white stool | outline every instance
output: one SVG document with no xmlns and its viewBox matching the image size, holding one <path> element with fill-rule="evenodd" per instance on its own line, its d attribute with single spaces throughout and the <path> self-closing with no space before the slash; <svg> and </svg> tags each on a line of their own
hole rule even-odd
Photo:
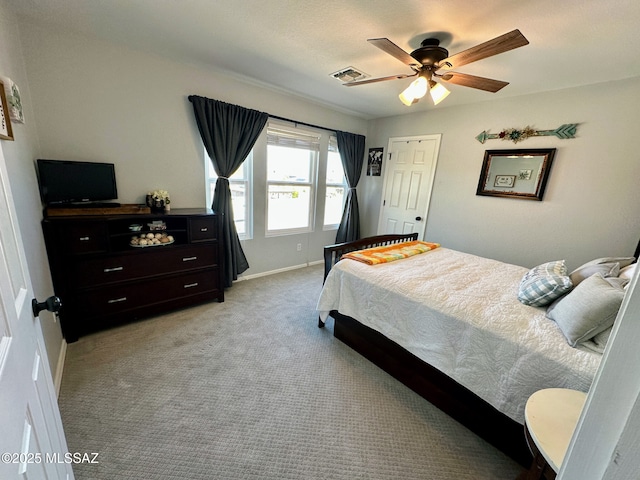
<svg viewBox="0 0 640 480">
<path fill-rule="evenodd" d="M 519 475 L 518 480 L 554 480 L 560 468 L 586 399 L 587 394 L 579 391 L 557 388 L 551 388 L 538 391 L 531 395 L 525 407 L 525 434 L 534 458 L 530 470 Z"/>
</svg>

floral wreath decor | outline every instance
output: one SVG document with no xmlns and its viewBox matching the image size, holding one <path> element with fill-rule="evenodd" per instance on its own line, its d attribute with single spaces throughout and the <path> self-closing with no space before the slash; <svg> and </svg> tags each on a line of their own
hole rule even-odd
<svg viewBox="0 0 640 480">
<path fill-rule="evenodd" d="M 574 138 L 575 136 L 578 124 L 565 124 L 553 130 L 534 130 L 532 127 L 528 126 L 522 129 L 511 128 L 507 129 L 503 129 L 500 133 L 496 134 L 488 133 L 486 130 L 479 134 L 476 138 L 480 143 L 485 143 L 486 140 L 491 139 L 495 139 L 508 140 L 517 143 L 531 137 L 538 136 L 555 136 L 560 139 L 567 139 Z"/>
</svg>

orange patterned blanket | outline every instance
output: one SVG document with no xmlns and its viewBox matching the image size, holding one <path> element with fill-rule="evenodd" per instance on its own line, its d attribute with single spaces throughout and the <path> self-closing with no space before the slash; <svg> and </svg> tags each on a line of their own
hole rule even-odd
<svg viewBox="0 0 640 480">
<path fill-rule="evenodd" d="M 341 259 L 350 259 L 362 262 L 370 265 L 374 265 L 382 263 L 387 263 L 396 260 L 405 258 L 432 250 L 440 246 L 440 244 L 420 241 L 412 241 L 376 247 L 350 252 L 342 255 Z"/>
</svg>

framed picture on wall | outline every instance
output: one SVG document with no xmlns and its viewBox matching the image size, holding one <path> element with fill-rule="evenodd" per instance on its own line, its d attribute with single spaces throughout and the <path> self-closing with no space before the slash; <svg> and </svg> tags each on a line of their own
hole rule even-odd
<svg viewBox="0 0 640 480">
<path fill-rule="evenodd" d="M 544 148 L 540 149 L 486 150 L 476 193 L 478 195 L 526 199 L 541 201 L 543 196 L 556 150 L 555 148 Z"/>
<path fill-rule="evenodd" d="M 5 95 L 4 84 L 0 81 L 0 139 L 9 140 L 14 140 L 10 117 L 8 107 L 7 100 Z"/>
<path fill-rule="evenodd" d="M 370 148 L 368 153 L 367 176 L 381 176 L 381 166 L 383 154 L 383 147 L 377 147 L 375 148 Z"/>
</svg>

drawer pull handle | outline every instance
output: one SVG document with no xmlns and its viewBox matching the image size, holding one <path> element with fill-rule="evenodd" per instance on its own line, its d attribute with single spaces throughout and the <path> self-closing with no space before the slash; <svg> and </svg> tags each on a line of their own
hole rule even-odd
<svg viewBox="0 0 640 480">
<path fill-rule="evenodd" d="M 109 300 L 108 301 L 107 303 L 110 304 L 118 303 L 123 302 L 127 300 L 127 297 L 121 297 L 121 298 Z"/>
<path fill-rule="evenodd" d="M 120 266 L 119 267 L 107 268 L 103 269 L 104 273 L 114 272 L 116 271 L 120 271 L 124 270 L 124 267 Z"/>
<path fill-rule="evenodd" d="M 183 257 L 182 261 L 184 262 L 197 260 L 197 256 L 194 256 L 190 257 Z"/>
<path fill-rule="evenodd" d="M 199 230 L 202 232 L 207 232 L 208 230 L 208 228 L 206 227 L 204 227 Z"/>
<path fill-rule="evenodd" d="M 82 241 L 89 241 L 90 239 L 90 237 L 88 236 L 84 236 L 86 237 L 80 237 L 79 240 Z"/>
<path fill-rule="evenodd" d="M 195 283 L 187 284 L 184 285 L 185 290 L 187 288 L 192 288 L 198 286 L 198 284 L 196 281 Z"/>
</svg>

